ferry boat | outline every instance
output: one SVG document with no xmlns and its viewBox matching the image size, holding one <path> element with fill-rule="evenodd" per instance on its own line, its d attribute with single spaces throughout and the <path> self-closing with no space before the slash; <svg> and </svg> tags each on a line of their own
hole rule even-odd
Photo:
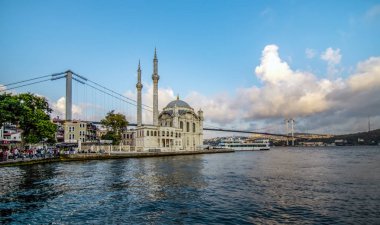
<svg viewBox="0 0 380 225">
<path fill-rule="evenodd" d="M 258 139 L 252 142 L 244 142 L 240 140 L 225 140 L 221 142 L 218 146 L 218 147 L 232 149 L 236 151 L 253 151 L 270 150 L 270 143 L 268 139 Z"/>
</svg>

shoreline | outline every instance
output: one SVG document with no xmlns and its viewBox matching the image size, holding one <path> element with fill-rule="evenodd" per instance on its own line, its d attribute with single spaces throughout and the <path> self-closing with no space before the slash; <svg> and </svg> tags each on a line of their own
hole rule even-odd
<svg viewBox="0 0 380 225">
<path fill-rule="evenodd" d="M 236 151 L 229 149 L 214 149 L 212 150 L 189 151 L 173 152 L 127 152 L 129 153 L 124 152 L 102 153 L 82 153 L 65 155 L 61 155 L 60 157 L 53 158 L 31 159 L 33 160 L 28 159 L 24 160 L 14 160 L 10 159 L 7 161 L 0 162 L 0 167 L 9 167 L 30 165 L 39 164 L 59 162 L 81 161 L 96 160 L 121 159 L 126 158 L 141 158 L 156 157 L 173 156 L 186 155 L 207 154 L 228 153 L 232 153 Z"/>
</svg>

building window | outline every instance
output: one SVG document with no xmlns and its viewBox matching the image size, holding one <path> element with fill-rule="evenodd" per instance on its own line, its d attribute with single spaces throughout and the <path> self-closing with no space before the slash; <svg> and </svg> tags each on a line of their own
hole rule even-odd
<svg viewBox="0 0 380 225">
<path fill-rule="evenodd" d="M 186 128 L 187 132 L 190 132 L 190 125 L 188 121 L 186 124 L 187 125 Z"/>
<path fill-rule="evenodd" d="M 147 131 L 147 136 L 149 136 L 149 131 Z"/>
<path fill-rule="evenodd" d="M 151 131 L 151 136 L 153 136 L 153 131 Z"/>
<path fill-rule="evenodd" d="M 162 136 L 165 136 L 165 131 L 162 131 Z"/>
<path fill-rule="evenodd" d="M 173 132 L 171 132 L 171 137 L 173 137 Z"/>
<path fill-rule="evenodd" d="M 196 127 L 194 122 L 193 124 L 193 131 L 195 134 L 196 131 Z"/>
<path fill-rule="evenodd" d="M 183 132 L 183 123 L 184 122 L 180 121 L 180 130 L 181 128 Z"/>
<path fill-rule="evenodd" d="M 166 132 L 168 137 L 169 137 L 169 131 Z"/>
<path fill-rule="evenodd" d="M 157 136 L 157 131 L 154 131 L 154 136 Z"/>
</svg>

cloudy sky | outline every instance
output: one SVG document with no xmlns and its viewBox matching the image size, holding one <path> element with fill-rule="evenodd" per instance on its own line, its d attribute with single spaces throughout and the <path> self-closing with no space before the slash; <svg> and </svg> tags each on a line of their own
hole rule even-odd
<svg viewBox="0 0 380 225">
<path fill-rule="evenodd" d="M 159 101 L 161 109 L 178 95 L 196 110 L 203 108 L 206 119 L 206 126 L 253 130 L 280 133 L 284 132 L 284 118 L 295 118 L 296 130 L 302 132 L 329 133 L 344 133 L 368 130 L 368 118 L 373 129 L 380 128 L 380 1 L 299 1 L 295 0 L 283 1 L 195 1 L 46 1 L 0 0 L 0 84 L 6 84 L 69 69 L 130 98 L 135 99 L 136 93 L 135 88 L 137 63 L 141 60 L 144 104 L 152 106 L 152 84 L 151 80 L 153 51 L 156 46 L 159 60 Z M 126 113 L 129 120 L 135 122 L 135 105 L 126 105 L 87 86 L 74 82 L 74 104 L 73 110 L 74 118 L 97 119 L 113 108 Z M 64 80 L 57 80 L 16 89 L 17 92 L 31 91 L 47 97 L 55 110 L 55 115 L 64 116 Z M 148 124 L 151 120 L 151 111 L 145 111 L 144 119 Z"/>
</svg>

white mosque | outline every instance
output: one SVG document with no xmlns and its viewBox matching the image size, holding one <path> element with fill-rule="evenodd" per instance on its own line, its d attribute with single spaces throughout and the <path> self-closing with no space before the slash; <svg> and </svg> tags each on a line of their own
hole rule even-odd
<svg viewBox="0 0 380 225">
<path fill-rule="evenodd" d="M 153 125 L 142 124 L 142 90 L 143 86 L 141 82 L 141 73 L 140 62 L 137 69 L 138 79 L 136 86 L 137 90 L 137 125 L 136 129 L 127 131 L 124 136 L 127 144 L 129 144 L 137 151 L 159 151 L 163 152 L 180 151 L 192 151 L 199 150 L 203 143 L 203 112 L 201 109 L 196 113 L 192 107 L 187 103 L 178 98 L 171 102 L 159 113 L 158 108 L 158 82 L 160 77 L 158 74 L 158 62 L 157 55 L 155 50 L 153 62 L 153 71 L 152 78 L 154 86 L 153 87 Z"/>
</svg>

